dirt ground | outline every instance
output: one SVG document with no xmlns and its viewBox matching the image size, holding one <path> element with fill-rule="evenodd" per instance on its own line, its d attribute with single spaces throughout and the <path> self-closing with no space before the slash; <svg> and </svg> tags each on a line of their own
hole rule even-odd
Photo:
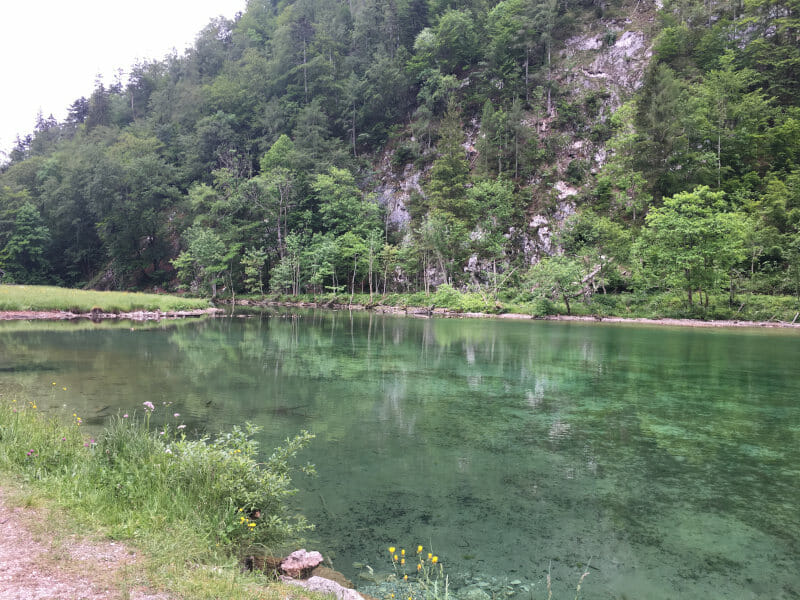
<svg viewBox="0 0 800 600">
<path fill-rule="evenodd" d="M 94 542 L 72 535 L 53 535 L 53 523 L 43 524 L 43 520 L 49 518 L 45 509 L 33 507 L 16 507 L 9 502 L 7 493 L 0 489 L 0 600 L 99 600 L 104 599 L 137 600 L 169 600 L 169 596 L 151 591 L 131 580 L 135 577 L 137 554 L 123 545 L 114 541 Z"/>
</svg>

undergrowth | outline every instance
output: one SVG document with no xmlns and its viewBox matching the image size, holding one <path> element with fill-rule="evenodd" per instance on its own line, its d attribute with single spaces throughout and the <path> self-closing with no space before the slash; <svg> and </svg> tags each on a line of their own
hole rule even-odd
<svg viewBox="0 0 800 600">
<path fill-rule="evenodd" d="M 684 295 L 672 293 L 652 294 L 619 293 L 613 294 L 596 293 L 588 301 L 576 298 L 571 300 L 569 314 L 577 316 L 614 317 L 656 319 L 668 318 L 705 320 L 760 321 L 800 322 L 800 299 L 789 296 L 772 296 L 753 294 L 739 294 L 732 301 L 727 293 L 710 294 L 707 306 L 696 301 L 690 306 Z M 375 294 L 371 299 L 368 294 L 342 295 L 327 294 L 319 295 L 274 295 L 264 298 L 267 302 L 290 303 L 314 303 L 320 305 L 358 305 L 371 308 L 384 306 L 402 309 L 427 309 L 433 312 L 439 309 L 455 313 L 481 313 L 489 315 L 512 313 L 540 317 L 568 314 L 565 303 L 560 299 L 536 298 L 526 293 L 517 293 L 511 296 L 501 294 L 496 298 L 489 294 L 460 291 L 448 285 L 441 285 L 434 293 L 392 293 L 384 296 Z M 262 297 L 249 297 L 257 303 Z"/>
<path fill-rule="evenodd" d="M 177 413 L 161 415 L 151 403 L 145 402 L 141 415 L 118 415 L 95 437 L 84 432 L 81 417 L 75 413 L 49 415 L 41 413 L 34 403 L 13 398 L 0 401 L 0 473 L 55 501 L 89 531 L 102 532 L 107 537 L 136 544 L 154 559 L 150 567 L 154 580 L 176 590 L 229 588 L 239 578 L 239 557 L 256 550 L 278 553 L 299 543 L 310 526 L 303 517 L 292 512 L 286 501 L 296 492 L 292 480 L 294 459 L 314 436 L 304 431 L 262 459 L 254 436 L 259 428 L 247 424 L 216 436 L 189 440 Z M 235 593 L 220 595 L 192 592 L 189 597 L 251 597 Z M 307 466 L 301 469 L 310 473 L 314 468 Z"/>
</svg>

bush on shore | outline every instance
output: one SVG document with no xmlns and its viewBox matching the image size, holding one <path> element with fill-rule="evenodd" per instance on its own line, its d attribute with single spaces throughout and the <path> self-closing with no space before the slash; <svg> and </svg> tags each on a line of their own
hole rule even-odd
<svg viewBox="0 0 800 600">
<path fill-rule="evenodd" d="M 590 316 L 655 319 L 668 318 L 706 320 L 773 321 L 791 322 L 796 317 L 800 322 L 800 300 L 790 296 L 772 296 L 752 294 L 740 294 L 732 303 L 728 294 L 710 294 L 708 305 L 700 304 L 688 305 L 684 296 L 672 293 L 648 295 L 630 293 L 618 294 L 601 294 L 597 293 L 587 301 L 577 298 L 570 301 L 570 314 L 578 316 Z M 456 313 L 476 313 L 493 314 L 516 313 L 539 317 L 568 314 L 565 303 L 559 298 L 543 298 L 524 293 L 498 298 L 473 292 L 463 292 L 443 284 L 433 293 L 418 292 L 411 294 L 392 293 L 385 296 L 364 294 L 346 295 L 273 295 L 264 297 L 246 296 L 256 302 L 264 300 L 273 302 L 360 305 L 372 308 L 379 306 L 406 308 L 444 309 Z"/>
<path fill-rule="evenodd" d="M 97 437 L 84 433 L 80 415 L 48 416 L 40 413 L 36 404 L 13 399 L 0 402 L 0 471 L 17 474 L 27 483 L 42 488 L 66 507 L 91 520 L 116 539 L 149 541 L 154 548 L 164 540 L 179 538 L 192 559 L 201 562 L 213 556 L 238 557 L 253 547 L 277 551 L 298 540 L 310 526 L 302 516 L 291 513 L 286 500 L 296 492 L 292 484 L 293 459 L 314 436 L 305 431 L 289 440 L 263 461 L 259 457 L 259 445 L 253 437 L 259 429 L 249 424 L 220 435 L 189 440 L 177 413 L 162 418 L 152 404 L 146 401 L 142 417 L 123 415 L 114 418 Z"/>
</svg>

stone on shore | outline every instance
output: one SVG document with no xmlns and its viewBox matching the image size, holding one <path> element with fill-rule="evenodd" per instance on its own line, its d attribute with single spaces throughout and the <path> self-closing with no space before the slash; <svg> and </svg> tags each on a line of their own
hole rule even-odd
<svg viewBox="0 0 800 600">
<path fill-rule="evenodd" d="M 295 578 L 305 578 L 309 576 L 312 570 L 323 562 L 323 557 L 319 552 L 315 551 L 308 552 L 304 549 L 300 549 L 290 554 L 281 564 L 281 571 L 290 577 Z"/>
<path fill-rule="evenodd" d="M 338 600 L 365 600 L 357 591 L 345 587 L 331 580 L 321 577 L 313 576 L 306 580 L 299 580 L 284 576 L 280 576 L 283 582 L 303 587 L 308 590 L 325 594 L 330 594 L 335 595 Z"/>
<path fill-rule="evenodd" d="M 324 578 L 333 581 L 346 588 L 354 588 L 353 582 L 349 580 L 341 573 L 333 569 L 321 565 L 314 568 L 310 575 Z"/>
</svg>

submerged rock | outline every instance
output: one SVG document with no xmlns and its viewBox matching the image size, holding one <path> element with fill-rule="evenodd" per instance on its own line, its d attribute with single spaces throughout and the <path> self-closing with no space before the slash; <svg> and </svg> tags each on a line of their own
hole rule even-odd
<svg viewBox="0 0 800 600">
<path fill-rule="evenodd" d="M 346 588 L 354 588 L 353 582 L 348 579 L 341 573 L 333 569 L 321 565 L 316 567 L 315 567 L 311 573 L 312 577 L 321 577 L 333 581 Z"/>
<path fill-rule="evenodd" d="M 458 595 L 461 600 L 491 600 L 491 596 L 485 591 L 479 587 L 475 586 L 461 590 Z"/>
</svg>

